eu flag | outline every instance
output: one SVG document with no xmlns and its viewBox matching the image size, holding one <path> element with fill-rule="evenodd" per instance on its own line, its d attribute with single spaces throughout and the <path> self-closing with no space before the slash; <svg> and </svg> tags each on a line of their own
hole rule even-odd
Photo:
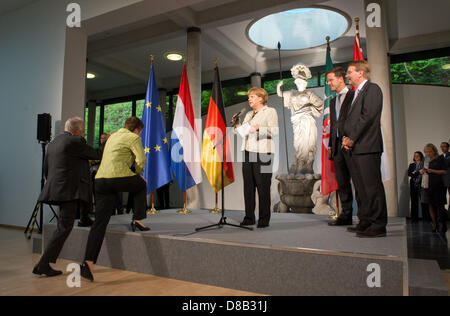
<svg viewBox="0 0 450 316">
<path fill-rule="evenodd" d="M 145 126 L 141 134 L 144 150 L 146 157 L 146 164 L 144 172 L 144 177 L 147 182 L 147 194 L 149 194 L 173 180 L 170 165 L 170 159 L 168 143 L 163 118 L 155 77 L 153 64 L 152 63 L 146 95 L 142 120 Z"/>
</svg>

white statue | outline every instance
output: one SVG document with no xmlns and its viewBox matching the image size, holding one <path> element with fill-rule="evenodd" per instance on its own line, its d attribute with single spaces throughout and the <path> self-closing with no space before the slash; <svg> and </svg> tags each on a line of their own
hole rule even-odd
<svg viewBox="0 0 450 316">
<path fill-rule="evenodd" d="M 314 184 L 313 191 L 311 198 L 312 202 L 313 200 L 314 206 L 312 212 L 317 215 L 326 215 L 333 216 L 336 214 L 337 208 L 336 191 L 328 195 L 324 196 L 321 192 L 321 180 L 319 180 Z M 341 209 L 341 203 L 340 206 Z"/>
<path fill-rule="evenodd" d="M 294 136 L 295 159 L 290 168 L 289 173 L 294 174 L 304 173 L 305 174 L 313 174 L 313 163 L 315 158 L 317 135 L 317 128 L 315 118 L 322 116 L 323 106 L 323 100 L 311 91 L 306 90 L 308 84 L 307 80 L 312 77 L 309 68 L 302 64 L 298 64 L 292 67 L 291 72 L 298 90 L 293 90 L 282 92 L 281 88 L 283 84 L 282 80 L 277 86 L 277 92 L 279 97 L 284 97 L 284 107 L 291 109 L 291 122 L 293 126 Z"/>
</svg>

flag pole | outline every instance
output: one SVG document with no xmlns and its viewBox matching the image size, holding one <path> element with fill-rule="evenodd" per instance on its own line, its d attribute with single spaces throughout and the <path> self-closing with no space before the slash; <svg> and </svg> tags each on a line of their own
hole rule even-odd
<svg viewBox="0 0 450 316">
<path fill-rule="evenodd" d="M 152 192 L 151 195 L 151 207 L 147 212 L 148 215 L 153 215 L 161 213 L 157 210 L 156 210 L 154 202 L 154 192 Z M 152 53 L 150 56 L 151 63 L 150 66 L 152 66 L 154 62 L 154 56 Z"/>
<path fill-rule="evenodd" d="M 186 207 L 186 192 L 187 191 L 183 192 L 183 207 L 182 209 L 177 211 L 178 214 L 183 214 L 183 215 L 192 213 L 192 211 L 188 210 Z"/>
<path fill-rule="evenodd" d="M 218 193 L 215 193 L 215 208 L 211 210 L 210 211 L 211 214 L 217 214 L 221 212 L 221 211 L 218 207 Z"/>
<path fill-rule="evenodd" d="M 282 101 L 283 119 L 284 131 L 285 149 L 286 157 L 286 161 L 287 173 L 289 173 L 289 162 L 288 155 L 287 136 L 287 131 L 285 115 L 284 96 L 283 88 L 281 86 Z M 282 43 L 278 42 L 278 55 L 279 59 L 280 79 L 280 83 L 283 79 L 282 72 L 281 51 L 281 44 Z"/>
<path fill-rule="evenodd" d="M 151 202 L 152 200 L 151 206 L 152 204 L 151 209 L 148 210 L 147 213 L 149 215 L 159 214 L 160 213 L 159 211 L 155 209 L 154 198 L 154 192 L 152 192 L 151 195 Z"/>
</svg>

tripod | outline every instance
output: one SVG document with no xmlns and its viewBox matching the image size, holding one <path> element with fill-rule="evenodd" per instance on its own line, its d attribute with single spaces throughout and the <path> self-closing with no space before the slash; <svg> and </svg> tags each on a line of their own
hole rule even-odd
<svg viewBox="0 0 450 316">
<path fill-rule="evenodd" d="M 34 228 L 36 225 L 38 228 L 39 234 L 42 234 L 43 230 L 43 224 L 44 204 L 38 201 L 35 206 L 27 226 L 24 232 L 29 240 L 31 239 Z M 40 142 L 42 149 L 42 158 L 41 181 L 41 192 L 44 187 L 45 183 L 44 173 L 45 153 L 45 148 L 48 142 Z M 49 206 L 53 213 L 53 217 L 50 222 L 54 219 L 58 217 L 56 213 L 51 205 Z M 39 215 L 39 224 L 37 219 Z"/>
<path fill-rule="evenodd" d="M 222 208 L 221 217 L 219 223 L 207 226 L 206 227 L 196 228 L 196 232 L 214 227 L 221 228 L 224 226 L 231 226 L 248 230 L 253 231 L 253 229 L 254 228 L 237 225 L 227 223 L 225 215 L 225 208 L 224 204 L 225 200 L 224 191 L 224 169 L 225 153 L 225 149 L 223 145 L 224 143 L 225 138 L 228 134 L 227 130 L 225 134 L 222 138 L 213 148 L 216 149 L 221 143 L 222 145 L 222 152 L 221 173 L 221 179 L 222 201 Z"/>
</svg>

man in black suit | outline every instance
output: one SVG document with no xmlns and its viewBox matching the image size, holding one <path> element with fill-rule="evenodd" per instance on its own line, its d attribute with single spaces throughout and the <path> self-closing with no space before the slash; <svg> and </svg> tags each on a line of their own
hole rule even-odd
<svg viewBox="0 0 450 316">
<path fill-rule="evenodd" d="M 342 149 L 342 136 L 344 136 L 344 125 L 348 109 L 353 99 L 354 92 L 348 89 L 345 83 L 345 79 L 346 71 L 341 67 L 335 67 L 326 73 L 327 83 L 331 90 L 336 92 L 337 96 L 330 101 L 330 137 L 327 155 L 329 159 L 334 161 L 337 182 L 338 184 L 338 194 L 343 207 L 343 211 L 336 220 L 329 223 L 330 226 L 339 226 L 352 225 L 353 203 L 353 196 L 351 184 L 351 173 L 350 156 L 346 150 Z"/>
<path fill-rule="evenodd" d="M 381 157 L 383 150 L 383 143 L 380 123 L 383 103 L 383 95 L 379 86 L 369 81 L 370 77 L 370 64 L 366 61 L 354 61 L 349 64 L 347 74 L 349 81 L 356 89 L 352 103 L 348 111 L 344 126 L 344 137 L 342 143 L 343 148 L 349 151 L 351 158 L 351 164 L 353 169 L 352 176 L 360 201 L 358 216 L 360 221 L 357 226 L 348 228 L 349 232 L 356 232 L 358 237 L 364 238 L 385 237 L 387 222 L 387 208 L 385 192 L 381 176 Z"/>
<path fill-rule="evenodd" d="M 62 272 L 53 270 L 50 266 L 50 263 L 55 263 L 63 246 L 73 227 L 78 208 L 80 203 L 89 203 L 91 196 L 90 185 L 89 160 L 97 160 L 101 158 L 101 151 L 93 148 L 88 145 L 83 137 L 85 128 L 84 121 L 80 118 L 75 117 L 66 121 L 64 133 L 57 136 L 48 146 L 44 162 L 44 172 L 46 179 L 45 185 L 39 197 L 38 201 L 43 203 L 56 205 L 60 205 L 60 214 L 56 230 L 48 244 L 44 253 L 39 262 L 34 268 L 33 273 L 39 275 L 45 275 L 50 277 L 62 274 Z"/>
</svg>

